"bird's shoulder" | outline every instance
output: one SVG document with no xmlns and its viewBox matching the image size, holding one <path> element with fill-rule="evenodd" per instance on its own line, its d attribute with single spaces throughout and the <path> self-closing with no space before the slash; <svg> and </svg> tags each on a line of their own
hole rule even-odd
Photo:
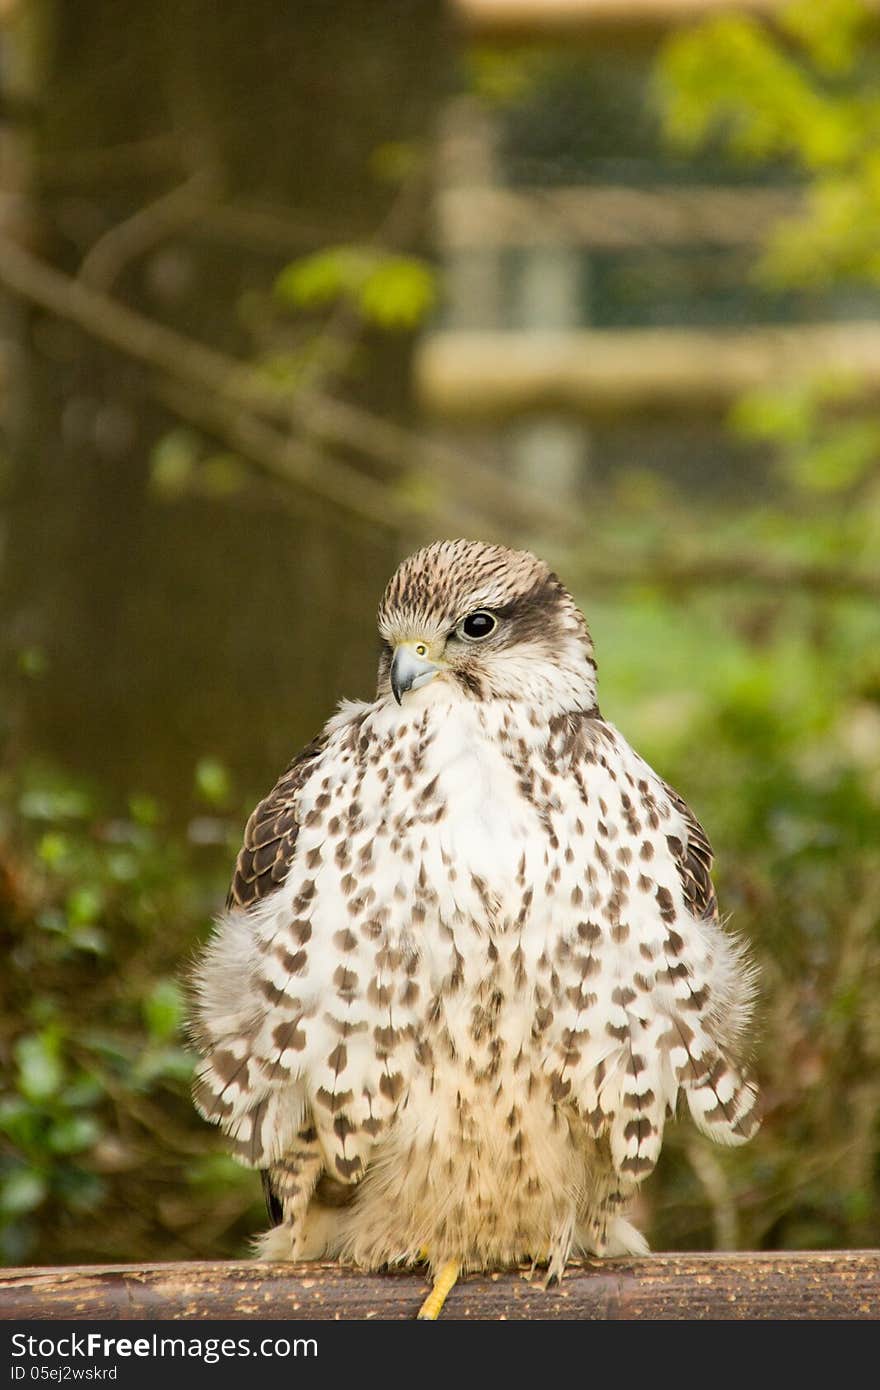
<svg viewBox="0 0 880 1390">
<path fill-rule="evenodd" d="M 277 889 L 283 881 L 291 865 L 299 829 L 296 810 L 297 794 L 327 746 L 327 732 L 322 732 L 307 744 L 291 761 L 268 794 L 257 804 L 246 824 L 227 899 L 227 908 L 249 908 Z"/>
<path fill-rule="evenodd" d="M 269 792 L 257 805 L 248 819 L 226 902 L 227 908 L 251 908 L 275 891 L 284 881 L 292 865 L 301 824 L 298 807 L 300 793 L 307 782 L 324 762 L 356 735 L 365 710 L 370 707 L 346 701 L 315 738 L 296 754 Z"/>
</svg>

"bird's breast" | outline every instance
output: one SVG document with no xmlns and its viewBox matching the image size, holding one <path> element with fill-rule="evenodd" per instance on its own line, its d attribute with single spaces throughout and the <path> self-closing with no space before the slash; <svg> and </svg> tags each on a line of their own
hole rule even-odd
<svg viewBox="0 0 880 1390">
<path fill-rule="evenodd" d="M 535 807 L 521 795 L 516 760 L 487 730 L 472 720 L 456 720 L 439 729 L 425 758 L 421 778 L 433 810 L 435 835 L 419 836 L 417 854 L 428 882 L 435 886 L 448 911 L 474 916 L 489 926 L 503 927 L 510 914 L 516 915 L 524 886 L 537 871 L 546 846 L 540 835 L 540 821 Z"/>
<path fill-rule="evenodd" d="M 472 934 L 502 934 L 513 927 L 540 936 L 538 886 L 567 871 L 551 824 L 572 789 L 560 785 L 536 792 L 540 778 L 529 766 L 528 736 L 537 737 L 532 726 L 519 727 L 508 707 L 489 715 L 477 702 L 463 702 L 402 718 L 383 705 L 376 709 L 362 727 L 358 744 L 332 751 L 300 797 L 303 825 L 297 850 L 315 885 L 310 907 L 316 935 L 325 918 L 328 932 L 337 930 L 333 923 L 363 899 L 385 942 L 411 942 L 446 974 L 453 935 L 462 954 Z"/>
</svg>

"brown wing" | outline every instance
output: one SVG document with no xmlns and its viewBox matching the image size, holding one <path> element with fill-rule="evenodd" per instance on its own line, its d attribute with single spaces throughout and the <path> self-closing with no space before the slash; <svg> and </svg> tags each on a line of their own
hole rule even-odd
<svg viewBox="0 0 880 1390">
<path fill-rule="evenodd" d="M 326 743 L 324 735 L 315 739 L 297 755 L 282 775 L 271 792 L 258 805 L 248 820 L 226 904 L 227 908 L 251 906 L 275 890 L 284 880 L 292 862 L 299 826 L 296 819 L 295 798 Z"/>
<path fill-rule="evenodd" d="M 676 863 L 687 905 L 694 916 L 706 920 L 714 920 L 718 914 L 717 899 L 711 877 L 711 870 L 714 858 L 710 843 L 705 831 L 685 801 L 668 784 L 663 783 L 672 802 L 684 819 L 687 829 L 687 840 L 685 844 L 676 836 L 667 836 L 667 843 Z"/>
</svg>

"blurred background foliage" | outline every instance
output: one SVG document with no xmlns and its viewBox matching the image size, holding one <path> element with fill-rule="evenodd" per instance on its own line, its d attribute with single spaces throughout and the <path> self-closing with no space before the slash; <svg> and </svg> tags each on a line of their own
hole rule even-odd
<svg viewBox="0 0 880 1390">
<path fill-rule="evenodd" d="M 425 538 L 457 531 L 531 545 L 555 563 L 584 606 L 598 649 L 603 710 L 692 805 L 715 843 L 721 906 L 753 944 L 763 977 L 755 1058 L 767 1115 L 757 1140 L 733 1154 L 713 1150 L 684 1125 L 672 1127 L 639 1216 L 655 1248 L 820 1248 L 880 1245 L 880 414 L 876 406 L 880 269 L 879 43 L 875 6 L 855 0 L 775 7 L 772 22 L 736 10 L 680 30 L 585 25 L 576 45 L 526 24 L 528 42 L 502 44 L 444 3 L 226 3 L 121 0 L 125 21 L 108 27 L 100 0 L 4 0 L 0 260 L 4 430 L 2 485 L 3 716 L 0 786 L 0 1251 L 8 1263 L 237 1256 L 263 1221 L 258 1179 L 225 1158 L 222 1140 L 193 1114 L 183 1025 L 186 964 L 222 902 L 245 815 L 340 697 L 371 692 L 376 601 L 397 558 Z M 550 394 L 522 409 L 500 406 L 486 353 L 515 336 L 538 356 L 588 328 L 593 355 L 620 343 L 665 360 L 693 329 L 711 382 L 723 380 L 731 324 L 741 356 L 753 351 L 752 329 L 835 328 L 719 391 L 603 402 L 590 382 L 583 402 Z M 532 199 L 517 234 L 499 246 L 498 220 L 479 211 L 457 235 L 436 211 L 477 188 Z M 476 413 L 440 407 L 430 350 L 445 338 L 462 354 L 491 331 L 467 389 Z M 548 236 L 555 190 L 600 191 L 618 231 Z M 750 204 L 718 203 L 718 189 L 780 195 L 780 213 L 743 228 Z M 685 231 L 632 233 L 631 219 L 676 207 Z M 708 237 L 695 230 L 709 203 L 643 201 L 707 192 L 725 212 Z"/>
</svg>

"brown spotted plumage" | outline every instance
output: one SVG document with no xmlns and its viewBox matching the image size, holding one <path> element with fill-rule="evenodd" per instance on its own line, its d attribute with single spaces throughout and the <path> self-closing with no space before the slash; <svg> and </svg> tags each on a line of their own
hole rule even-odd
<svg viewBox="0 0 880 1390">
<path fill-rule="evenodd" d="M 751 1013 L 752 975 L 742 947 L 719 922 L 707 837 L 686 805 L 598 713 L 592 644 L 584 619 L 558 579 L 533 555 L 458 540 L 430 546 L 400 565 L 379 607 L 381 654 L 376 700 L 343 705 L 249 820 L 227 908 L 197 970 L 194 1029 L 202 1055 L 195 1098 L 203 1113 L 225 1129 L 240 1160 L 262 1169 L 276 1228 L 261 1240 L 264 1256 L 285 1259 L 333 1257 L 371 1267 L 428 1257 L 436 1272 L 538 1260 L 559 1276 L 571 1252 L 626 1253 L 646 1248 L 623 1209 L 659 1156 L 665 1122 L 682 1096 L 699 1128 L 722 1143 L 741 1143 L 756 1128 L 755 1096 L 739 1065 Z"/>
<path fill-rule="evenodd" d="M 323 747 L 323 738 L 315 739 L 293 759 L 272 790 L 257 806 L 247 822 L 226 904 L 227 908 L 247 908 L 274 892 L 285 879 L 292 863 L 299 826 L 296 815 L 296 795 L 309 774 L 312 763 Z"/>
</svg>

